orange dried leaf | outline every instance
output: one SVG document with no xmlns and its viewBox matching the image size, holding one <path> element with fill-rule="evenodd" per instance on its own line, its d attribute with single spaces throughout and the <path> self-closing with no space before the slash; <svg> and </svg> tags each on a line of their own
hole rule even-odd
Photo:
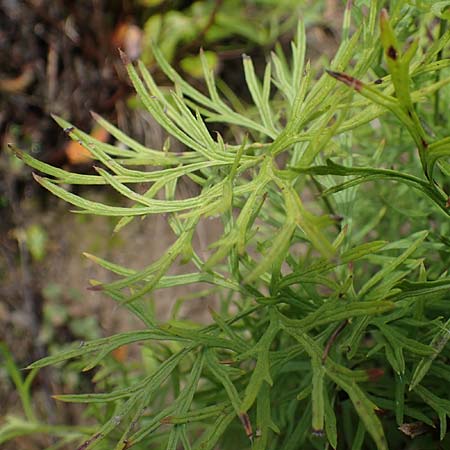
<svg viewBox="0 0 450 450">
<path fill-rule="evenodd" d="M 111 40 L 113 46 L 117 48 L 122 48 L 129 57 L 133 61 L 139 58 L 142 50 L 142 46 L 143 32 L 138 26 L 133 24 L 129 22 L 123 22 L 118 24 L 113 33 Z"/>
<path fill-rule="evenodd" d="M 122 363 L 127 359 L 128 353 L 128 348 L 126 345 L 124 346 L 119 347 L 112 351 L 112 355 L 116 361 Z"/>
<path fill-rule="evenodd" d="M 24 67 L 22 73 L 18 76 L 13 78 L 5 79 L 0 79 L 0 90 L 9 93 L 17 93 L 25 91 L 28 86 L 33 82 L 34 78 L 34 72 L 30 64 Z"/>
<path fill-rule="evenodd" d="M 67 144 L 65 151 L 67 158 L 70 163 L 75 165 L 80 164 L 84 164 L 89 163 L 93 159 L 91 153 L 79 143 L 75 141 L 72 141 Z"/>
</svg>

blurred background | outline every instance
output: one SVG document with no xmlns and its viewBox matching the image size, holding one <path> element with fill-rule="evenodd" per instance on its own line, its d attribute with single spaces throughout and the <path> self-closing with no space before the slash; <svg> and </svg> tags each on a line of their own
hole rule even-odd
<svg viewBox="0 0 450 450">
<path fill-rule="evenodd" d="M 0 343 L 4 359 L 10 359 L 19 368 L 72 342 L 89 340 L 133 328 L 132 318 L 100 293 L 87 290 L 90 278 L 108 281 L 111 275 L 82 256 L 85 252 L 138 269 L 155 259 L 173 239 L 162 218 L 150 218 L 135 222 L 118 234 L 113 234 L 114 218 L 70 214 L 70 207 L 34 183 L 30 170 L 8 150 L 7 144 L 11 144 L 50 164 L 80 173 L 91 173 L 93 163 L 87 151 L 70 140 L 53 120 L 51 114 L 59 115 L 104 142 L 114 142 L 106 131 L 96 126 L 89 111 L 95 111 L 143 144 L 155 148 L 162 148 L 166 135 L 137 101 L 116 50 L 121 47 L 133 61 L 141 58 L 161 85 L 169 85 L 155 64 L 151 48 L 152 41 L 159 46 L 173 66 L 196 88 L 203 88 L 198 52 L 203 49 L 220 82 L 219 87 L 229 98 L 242 103 L 251 98 L 244 87 L 241 59 L 243 53 L 252 56 L 257 70 L 264 68 L 267 55 L 278 45 L 287 49 L 300 19 L 306 23 L 308 39 L 308 57 L 319 71 L 325 66 L 337 47 L 345 2 L 338 0 L 309 1 L 293 0 L 212 0 L 208 1 L 144 0 L 86 0 L 76 1 L 50 0 L 1 0 L 0 5 Z M 33 405 L 41 418 L 50 424 L 83 422 L 82 407 L 53 401 L 50 396 L 55 393 L 89 390 L 90 375 L 80 374 L 78 368 L 70 364 L 62 370 L 41 370 L 33 384 Z M 0 422 L 7 415 L 22 416 L 18 397 L 4 365 L 0 363 Z M 53 444 L 48 436 L 25 434 L 2 449 L 41 449 Z M 155 309 L 163 319 L 175 301 L 182 305 L 187 293 L 181 289 L 159 294 Z M 205 302 L 194 302 L 181 309 L 183 317 L 207 321 Z M 92 190 L 89 195 L 112 203 L 114 194 L 82 186 L 78 190 Z M 119 366 L 127 357 L 125 350 L 112 355 Z M 213 226 L 204 229 L 205 236 L 214 232 Z"/>
</svg>

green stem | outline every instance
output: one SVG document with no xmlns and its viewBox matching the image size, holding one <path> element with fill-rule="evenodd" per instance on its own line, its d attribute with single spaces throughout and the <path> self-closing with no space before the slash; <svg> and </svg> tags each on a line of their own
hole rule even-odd
<svg viewBox="0 0 450 450">
<path fill-rule="evenodd" d="M 439 110 L 439 98 L 440 90 L 436 90 L 434 98 L 434 124 L 437 125 L 441 120 Z M 445 33 L 447 25 L 447 21 L 444 19 L 440 19 L 439 32 L 439 40 Z M 438 52 L 436 61 L 441 61 L 443 54 L 443 48 Z M 437 83 L 440 79 L 440 71 L 436 71 L 435 80 Z"/>
<path fill-rule="evenodd" d="M 314 176 L 311 176 L 311 181 L 312 179 L 313 183 L 321 197 L 324 203 L 325 207 L 329 213 L 334 218 L 338 217 L 338 215 L 334 209 L 333 205 L 332 205 L 327 196 L 323 195 L 324 189 L 323 191 L 322 185 L 318 182 Z M 339 223 L 335 222 L 334 224 L 338 232 L 342 231 L 341 230 Z"/>
</svg>

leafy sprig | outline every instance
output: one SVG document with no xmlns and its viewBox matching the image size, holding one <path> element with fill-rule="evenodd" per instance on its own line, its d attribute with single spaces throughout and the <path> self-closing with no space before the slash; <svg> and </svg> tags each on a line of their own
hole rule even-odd
<svg viewBox="0 0 450 450">
<path fill-rule="evenodd" d="M 118 276 L 112 283 L 92 282 L 92 289 L 104 291 L 139 318 L 145 328 L 99 339 L 30 364 L 32 370 L 80 357 L 85 371 L 104 363 L 113 349 L 139 341 L 153 350 L 159 362 L 153 372 L 131 377 L 127 385 L 102 393 L 57 395 L 58 400 L 105 405 L 101 427 L 79 448 L 158 448 L 211 449 L 231 435 L 243 446 L 263 449 L 327 448 L 343 448 L 351 435 L 351 449 L 363 448 L 367 432 L 379 450 L 388 449 L 388 437 L 397 443 L 399 436 L 386 435 L 378 414 L 383 407 L 400 427 L 406 416 L 433 425 L 433 410 L 440 420 L 440 438 L 445 438 L 448 404 L 428 388 L 450 378 L 447 368 L 448 310 L 443 300 L 448 299 L 450 280 L 446 267 L 431 261 L 436 279 L 427 279 L 425 265 L 435 252 L 448 253 L 448 222 L 439 222 L 440 239 L 419 224 L 405 237 L 388 235 L 384 241 L 366 238 L 380 223 L 387 208 L 372 213 L 362 230 L 357 229 L 358 212 L 353 211 L 359 195 L 373 195 L 363 184 L 388 180 L 396 192 L 412 187 L 426 198 L 424 215 L 440 221 L 450 215 L 448 195 L 435 172 L 446 173 L 445 158 L 449 156 L 449 137 L 432 138 L 421 123 L 421 101 L 450 82 L 448 77 L 418 87 L 411 83 L 450 67 L 449 60 L 434 61 L 450 38 L 446 32 L 425 50 L 417 39 L 402 53 L 395 29 L 401 27 L 399 12 L 406 2 L 393 2 L 392 20 L 382 9 L 379 32 L 376 25 L 380 2 L 372 1 L 367 15 L 351 35 L 351 1 L 346 9 L 342 42 L 327 71 L 316 79 L 307 60 L 305 30 L 300 23 L 289 64 L 281 51 L 272 54 L 260 81 L 250 57 L 243 58 L 245 79 L 253 104 L 248 112 L 237 111 L 220 94 L 206 58 L 201 55 L 206 89 L 200 92 L 181 78 L 155 47 L 153 55 L 173 86 L 170 92 L 158 86 L 143 63 L 132 64 L 123 53 L 122 59 L 141 102 L 163 128 L 187 150 L 173 153 L 169 140 L 162 150 L 147 149 L 94 113 L 94 117 L 124 148 L 99 142 L 61 118 L 54 117 L 70 137 L 90 151 L 97 164 L 97 175 L 75 174 L 46 164 L 17 149 L 13 149 L 28 165 L 52 178 L 35 175 L 35 179 L 50 192 L 77 207 L 77 213 L 118 217 L 117 231 L 139 215 L 166 214 L 176 240 L 161 257 L 139 271 L 87 254 L 89 258 Z M 211 312 L 213 323 L 207 327 L 178 322 L 159 323 L 146 307 L 159 289 L 206 282 L 222 294 L 220 312 Z M 375 119 L 390 121 L 394 115 L 411 138 L 400 137 L 402 145 L 418 147 L 419 163 L 411 158 L 410 170 L 380 167 L 384 147 L 396 146 L 391 138 L 367 154 L 352 147 L 352 139 L 378 138 L 377 130 L 366 125 Z M 191 242 L 199 222 L 213 215 L 222 218 L 222 234 L 205 257 Z M 69 191 L 64 185 L 109 185 L 125 199 L 121 207 L 93 201 Z M 383 52 L 389 73 L 373 82 L 362 82 Z M 179 186 L 187 178 L 197 186 L 195 196 L 180 199 Z M 179 261 L 191 261 L 190 272 L 169 276 L 169 269 Z M 307 199 L 319 188 L 320 199 L 315 204 Z M 212 134 L 214 123 L 231 132 Z M 148 185 L 143 194 L 134 189 L 140 182 Z M 356 431 L 346 425 L 358 419 Z M 337 177 L 351 177 L 339 184 Z"/>
</svg>

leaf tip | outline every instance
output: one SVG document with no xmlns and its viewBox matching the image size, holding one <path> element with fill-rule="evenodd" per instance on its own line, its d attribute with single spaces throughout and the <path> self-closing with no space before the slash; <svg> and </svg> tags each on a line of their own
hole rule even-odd
<svg viewBox="0 0 450 450">
<path fill-rule="evenodd" d="M 7 143 L 7 146 L 10 151 L 18 158 L 22 160 L 24 155 L 22 151 L 16 147 L 11 143 Z"/>
<path fill-rule="evenodd" d="M 33 171 L 32 175 L 35 181 L 42 185 L 43 179 L 44 178 L 38 175 L 34 172 Z"/>
<path fill-rule="evenodd" d="M 100 284 L 99 284 L 92 286 L 88 286 L 86 289 L 90 291 L 103 291 L 104 289 L 104 285 Z"/>
<path fill-rule="evenodd" d="M 127 54 L 119 48 L 118 49 L 119 55 L 121 59 L 123 64 L 126 66 L 131 64 L 131 61 Z"/>
<path fill-rule="evenodd" d="M 101 117 L 99 114 L 92 110 L 89 111 L 89 112 L 93 119 L 97 121 L 102 118 Z"/>
<path fill-rule="evenodd" d="M 252 442 L 253 438 L 253 431 L 250 419 L 247 413 L 243 412 L 239 414 L 239 418 L 244 427 L 245 432 L 247 436 Z"/>
<path fill-rule="evenodd" d="M 358 92 L 362 90 L 363 86 L 363 83 L 359 80 L 347 74 L 342 72 L 338 72 L 327 69 L 326 68 L 326 72 L 331 76 L 341 82 L 354 89 L 358 91 Z"/>
</svg>

